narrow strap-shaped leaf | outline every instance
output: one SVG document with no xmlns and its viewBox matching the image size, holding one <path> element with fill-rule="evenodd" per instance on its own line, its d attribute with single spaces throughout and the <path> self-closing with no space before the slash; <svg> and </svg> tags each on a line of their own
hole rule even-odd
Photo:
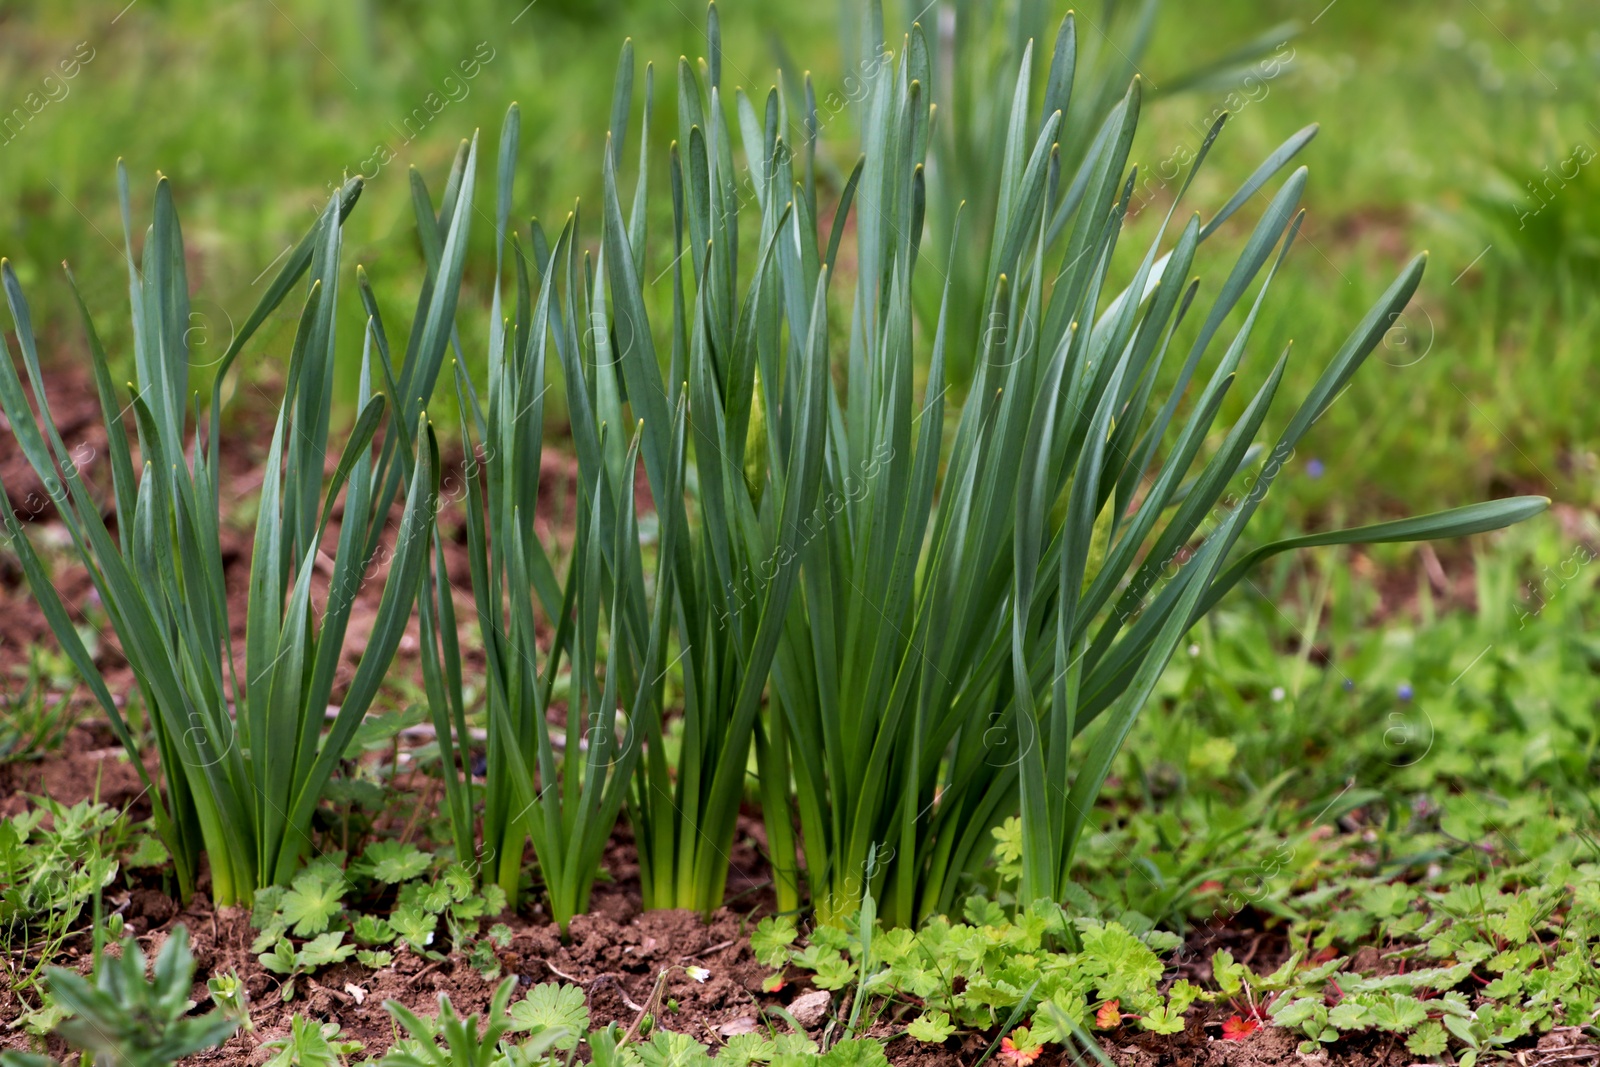
<svg viewBox="0 0 1600 1067">
<path fill-rule="evenodd" d="M 1252 549 L 1236 560 L 1215 580 L 1194 608 L 1195 614 L 1203 614 L 1265 558 L 1295 549 L 1339 545 L 1409 542 L 1468 536 L 1504 528 L 1531 518 L 1549 509 L 1550 499 L 1540 496 L 1518 496 L 1473 504 L 1398 520 L 1281 539 Z"/>
</svg>

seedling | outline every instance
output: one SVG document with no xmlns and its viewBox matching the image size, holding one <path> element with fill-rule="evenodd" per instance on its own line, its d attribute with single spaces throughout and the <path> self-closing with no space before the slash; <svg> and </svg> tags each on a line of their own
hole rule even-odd
<svg viewBox="0 0 1600 1067">
<path fill-rule="evenodd" d="M 189 999 L 195 968 L 186 927 L 179 925 L 169 934 L 158 955 L 150 977 L 146 977 L 146 958 L 135 937 L 122 941 L 120 955 L 103 954 L 96 966 L 92 982 L 61 967 L 49 967 L 46 979 L 51 993 L 71 1015 L 55 1031 L 72 1046 L 92 1055 L 97 1067 L 165 1067 L 196 1052 L 217 1046 L 236 1030 L 240 1022 L 219 1010 L 197 1018 L 187 1015 L 194 1005 Z"/>
</svg>

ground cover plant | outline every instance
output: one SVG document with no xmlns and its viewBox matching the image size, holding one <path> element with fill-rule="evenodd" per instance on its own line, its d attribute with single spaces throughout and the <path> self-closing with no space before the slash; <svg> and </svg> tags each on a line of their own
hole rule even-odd
<svg viewBox="0 0 1600 1067">
<path fill-rule="evenodd" d="M 83 459 L 15 268 L 0 264 L 15 333 L 0 396 L 22 469 L 42 490 L 7 508 L 8 566 L 94 703 L 44 705 L 37 658 L 11 727 L 14 783 L 57 773 L 52 748 L 102 739 L 88 802 L 23 802 L 2 835 L 13 1043 L 125 1062 L 456 1064 L 961 1061 L 1218 1056 L 1583 1060 L 1596 1037 L 1593 645 L 1582 637 L 1595 538 L 1581 514 L 1495 538 L 1472 563 L 1473 617 L 1434 550 L 1394 546 L 1498 532 L 1547 511 L 1544 496 L 1508 495 L 1403 519 L 1331 503 L 1309 523 L 1284 496 L 1305 442 L 1340 404 L 1419 290 L 1427 258 L 1410 258 L 1312 373 L 1297 350 L 1263 345 L 1308 240 L 1303 126 L 1219 186 L 1208 169 L 1230 123 L 1218 114 L 1150 217 L 1134 149 L 1148 90 L 1104 55 L 1079 63 L 1080 18 L 1068 13 L 1048 39 L 995 49 L 970 116 L 941 112 L 946 46 L 915 20 L 895 45 L 870 7 L 851 106 L 824 119 L 810 79 L 736 88 L 714 5 L 703 59 L 677 63 L 670 107 L 625 42 L 595 168 L 601 203 L 522 225 L 523 109 L 509 107 L 496 143 L 494 208 L 478 192 L 480 136 L 459 143 L 438 203 L 414 171 L 415 305 L 404 335 L 366 267 L 341 299 L 343 234 L 366 186 L 354 178 L 332 193 L 215 365 L 194 376 L 188 255 L 167 179 L 140 247 L 121 175 L 131 358 L 109 354 L 71 280 L 104 460 Z M 1410 613 L 1439 633 L 1424 640 L 1367 613 L 1409 559 L 1423 565 Z M 278 374 L 238 366 L 285 304 L 298 326 Z M 234 515 L 231 455 L 259 418 L 258 478 Z M 1277 29 L 1213 68 L 1252 63 Z M 1522 591 L 1529 555 L 1560 562 Z M 104 771 L 132 813 L 99 804 Z M 353 372 L 355 404 L 345 420 L 334 395 Z M 492 257 L 473 257 L 474 229 L 493 232 Z M 962 181 L 980 193 L 949 211 Z"/>
</svg>

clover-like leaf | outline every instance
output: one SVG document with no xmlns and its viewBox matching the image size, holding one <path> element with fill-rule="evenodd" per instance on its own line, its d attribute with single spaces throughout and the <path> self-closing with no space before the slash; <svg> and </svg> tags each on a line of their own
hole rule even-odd
<svg viewBox="0 0 1600 1067">
<path fill-rule="evenodd" d="M 841 956 L 838 952 L 830 950 L 821 954 L 816 962 L 812 983 L 820 989 L 833 990 L 844 988 L 855 980 L 857 969 L 855 964 Z"/>
<path fill-rule="evenodd" d="M 288 975 L 296 968 L 297 955 L 293 945 L 287 938 L 280 936 L 269 950 L 258 955 L 258 961 L 263 968 L 275 974 Z"/>
<path fill-rule="evenodd" d="M 354 939 L 362 945 L 373 946 L 387 944 L 394 940 L 395 932 L 391 924 L 380 918 L 364 914 L 357 917 L 352 926 L 351 932 Z"/>
<path fill-rule="evenodd" d="M 638 1046 L 635 1050 L 639 1062 L 646 1067 L 695 1067 L 712 1062 L 707 1047 L 689 1035 L 665 1030 L 657 1030 L 649 1042 Z"/>
<path fill-rule="evenodd" d="M 1392 992 L 1386 996 L 1377 998 L 1371 1005 L 1371 1014 L 1374 1025 L 1384 1031 L 1397 1033 L 1411 1030 L 1427 1019 L 1427 1012 L 1423 1002 L 1416 997 Z"/>
<path fill-rule="evenodd" d="M 463 864 L 456 862 L 446 867 L 441 876 L 440 882 L 449 893 L 453 903 L 461 903 L 473 895 L 475 881 L 471 873 Z"/>
<path fill-rule="evenodd" d="M 731 1036 L 717 1052 L 715 1059 L 717 1067 L 749 1067 L 753 1064 L 763 1064 L 771 1062 L 777 1054 L 777 1042 L 759 1033 L 753 1032 Z"/>
</svg>

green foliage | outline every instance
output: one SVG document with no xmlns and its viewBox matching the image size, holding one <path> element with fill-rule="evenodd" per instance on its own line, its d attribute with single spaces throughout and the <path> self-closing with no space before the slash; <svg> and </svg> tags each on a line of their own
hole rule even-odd
<svg viewBox="0 0 1600 1067">
<path fill-rule="evenodd" d="M 818 227 L 815 97 L 806 95 L 800 144 L 788 143 L 785 98 L 774 88 L 761 112 L 743 92 L 723 95 L 720 21 L 711 9 L 704 83 L 685 62 L 678 75 L 679 151 L 672 155 L 674 222 L 669 268 L 646 286 L 651 71 L 636 185 L 626 216 L 618 186 L 636 76 L 631 45 L 622 50 L 604 177 L 600 266 L 579 268 L 576 212 L 552 244 L 541 228 L 504 256 L 519 112 L 509 112 L 502 136 L 487 406 L 457 363 L 457 395 L 475 461 L 467 509 L 475 598 L 490 662 L 488 827 L 509 896 L 523 834 L 532 834 L 558 923 L 584 906 L 608 826 L 630 776 L 646 906 L 717 907 L 752 746 L 781 911 L 798 908 L 797 814 L 813 902 L 826 922 L 840 921 L 870 892 L 896 923 L 950 910 L 961 881 L 986 860 L 988 832 L 1020 808 L 1022 899 L 1060 898 L 1086 816 L 1122 742 L 1186 631 L 1258 563 L 1295 547 L 1464 535 L 1509 524 L 1546 506 L 1529 497 L 1234 550 L 1286 459 L 1379 342 L 1420 282 L 1423 260 L 1410 262 L 1305 393 L 1261 468 L 1255 444 L 1288 363 L 1281 357 L 1209 458 L 1198 463 L 1242 364 L 1265 295 L 1299 232 L 1303 169 L 1281 185 L 1212 302 L 1169 390 L 1163 362 L 1197 291 L 1187 279 L 1200 246 L 1284 168 L 1315 132 L 1306 128 L 1275 150 L 1206 224 L 1194 218 L 1165 252 L 1165 222 L 1119 291 L 1109 279 L 1133 177 L 1124 177 L 1142 100 L 1138 83 L 1112 103 L 1067 183 L 1056 159 L 1078 56 L 1070 17 L 1059 35 L 1041 111 L 1031 105 L 1032 51 L 1021 51 L 999 164 L 985 282 L 943 295 L 989 322 L 973 353 L 974 387 L 945 446 L 947 331 L 935 329 L 921 402 L 913 394 L 923 351 L 911 332 L 934 67 L 920 26 L 897 58 L 877 48 L 858 108 L 864 155 L 843 191 L 827 241 Z M 578 462 L 577 543 L 563 584 L 533 528 L 549 341 L 556 342 Z M 424 663 L 439 734 L 465 744 L 459 649 L 437 562 L 423 598 Z M 842 396 L 831 392 L 828 280 L 853 206 L 857 268 Z M 659 519 L 654 604 L 647 600 L 630 474 L 642 463 Z M 1218 335 L 1259 277 L 1262 283 L 1184 420 L 1177 413 Z M 458 850 L 470 843 L 471 776 L 453 769 L 446 788 Z M 663 711 L 668 666 L 682 677 L 682 741 L 669 768 Z M 572 664 L 561 764 L 546 711 L 563 656 Z M 671 273 L 671 330 L 653 328 L 647 291 Z M 758 215 L 756 256 L 739 271 L 740 213 Z M 536 607 L 554 624 L 548 652 L 537 646 Z M 504 259 L 512 258 L 517 282 L 502 305 Z M 1223 124 L 1213 124 L 1183 191 Z M 1073 740 L 1096 725 L 1079 758 Z"/>
<path fill-rule="evenodd" d="M 1145 1028 L 1168 1032 L 1195 998 L 1186 988 L 1164 996 L 1158 991 L 1165 966 L 1157 954 L 1177 948 L 1178 938 L 1153 930 L 1137 936 L 1120 922 L 1081 917 L 1072 920 L 1059 906 L 1042 903 L 1013 919 L 998 912 L 990 922 L 955 923 L 938 916 L 916 933 L 903 928 L 877 932 L 871 941 L 870 972 L 860 979 L 864 995 L 919 1003 L 922 1012 L 906 1029 L 918 1041 L 940 1043 L 957 1031 L 989 1031 L 1015 1016 L 1037 1012 L 1032 1031 L 1048 1042 L 1056 1032 L 1041 1006 L 1051 1004 L 1080 1026 L 1087 1023 L 1095 1006 L 1118 1000 L 1123 1010 L 1145 1016 Z M 806 947 L 789 950 L 785 964 L 813 973 L 813 983 L 825 989 L 824 976 L 829 971 L 856 966 L 865 957 L 858 933 L 819 926 Z"/>
<path fill-rule="evenodd" d="M 438 1016 L 431 1019 L 422 1018 L 394 1000 L 386 1001 L 384 1006 L 409 1035 L 395 1044 L 378 1063 L 383 1067 L 514 1067 L 542 1061 L 546 1052 L 568 1035 L 560 1028 L 541 1030 L 519 1045 L 502 1042 L 504 1035 L 514 1027 L 507 1010 L 517 979 L 509 976 L 497 987 L 485 1016 L 481 1032 L 477 1014 L 462 1019 L 455 1011 L 447 994 L 440 994 Z"/>
<path fill-rule="evenodd" d="M 19 991 L 31 986 L 68 938 L 89 929 L 83 921 L 102 890 L 114 881 L 124 861 L 140 866 L 166 859 L 162 849 L 145 833 L 131 830 L 126 819 L 107 805 L 90 799 L 71 806 L 40 796 L 22 813 L 0 821 L 0 939 L 7 950 L 3 966 L 9 988 Z M 121 915 L 108 918 L 107 930 L 113 938 L 121 933 Z"/>
<path fill-rule="evenodd" d="M 1407 1047 L 1418 1054 L 1437 1055 L 1447 1045 L 1477 1051 L 1503 1047 L 1558 1026 L 1585 1026 L 1600 1006 L 1600 981 L 1591 964 L 1600 947 L 1600 854 L 1584 839 L 1539 832 L 1543 816 L 1530 814 L 1507 825 L 1510 853 L 1491 867 L 1478 849 L 1458 851 L 1418 881 L 1392 881 L 1384 876 L 1349 874 L 1324 890 L 1312 890 L 1288 901 L 1305 915 L 1292 934 L 1316 947 L 1350 948 L 1380 938 L 1389 956 L 1405 961 L 1404 969 L 1373 975 L 1347 969 L 1348 956 L 1275 985 L 1274 1022 L 1300 1030 L 1310 1047 L 1333 1042 L 1343 1033 L 1369 1030 L 1407 1035 Z M 1333 1007 L 1322 1006 L 1330 989 L 1338 990 Z M 1245 971 L 1243 983 L 1261 988 L 1257 980 Z"/>
<path fill-rule="evenodd" d="M 1253 1025 L 1267 1022 L 1299 1032 L 1308 1054 L 1354 1033 L 1396 1034 L 1415 1055 L 1472 1054 L 1519 1047 L 1556 1027 L 1582 1028 L 1600 1008 L 1600 982 L 1592 965 L 1600 946 L 1600 855 L 1568 818 L 1542 815 L 1531 805 L 1492 828 L 1458 826 L 1452 833 L 1402 828 L 1394 833 L 1418 859 L 1412 877 L 1370 873 L 1371 834 L 1334 837 L 1301 869 L 1319 872 L 1282 898 L 1289 944 L 1304 946 L 1269 974 L 1259 974 L 1224 950 L 1213 954 L 1204 987 L 1180 979 L 1161 991 L 1168 955 L 1182 939 L 1150 928 L 1148 918 L 1130 910 L 1117 919 L 1077 916 L 1044 902 L 1012 916 L 984 901 L 968 901 L 969 924 L 935 918 L 918 931 L 887 930 L 872 938 L 870 972 L 860 982 L 865 995 L 911 1016 L 905 1031 L 917 1041 L 941 1043 L 957 1032 L 1004 1033 L 1031 1013 L 1027 1041 L 1068 1043 L 1099 1014 L 1099 1027 L 1133 1024 L 1158 1034 L 1178 1034 L 1191 1010 L 1231 1011 Z M 803 947 L 767 947 L 786 956 L 778 964 L 811 972 L 816 986 L 833 968 L 856 966 L 865 956 L 857 930 L 818 927 Z M 1383 962 L 1358 966 L 1355 947 L 1383 945 Z"/>
<path fill-rule="evenodd" d="M 342 900 L 345 889 L 342 871 L 326 872 L 319 869 L 304 871 L 294 879 L 290 889 L 279 898 L 278 921 L 290 928 L 296 937 L 307 937 L 322 933 L 328 929 L 330 921 L 343 911 Z"/>
<path fill-rule="evenodd" d="M 156 959 L 151 977 L 146 977 L 146 959 L 135 938 L 123 941 L 120 956 L 103 955 L 96 964 L 92 982 L 64 968 L 52 967 L 46 972 L 50 993 L 71 1014 L 55 1031 L 71 1046 L 93 1056 L 98 1067 L 165 1067 L 195 1053 L 218 1045 L 236 1030 L 239 1021 L 219 1011 L 198 1017 L 188 1016 L 195 963 L 188 947 L 188 930 L 180 924 L 171 931 Z"/>
<path fill-rule="evenodd" d="M 941 1044 L 956 1031 L 948 1013 L 944 1011 L 929 1011 L 920 1015 L 905 1027 L 907 1034 L 919 1042 L 935 1044 Z"/>
<path fill-rule="evenodd" d="M 284 1038 L 264 1043 L 263 1047 L 274 1050 L 264 1067 L 345 1067 L 351 1057 L 365 1046 L 362 1042 L 343 1038 L 341 1027 L 335 1022 L 323 1023 L 295 1014 L 290 1021 L 290 1035 Z"/>
<path fill-rule="evenodd" d="M 623 457 L 624 421 L 613 404 L 602 427 L 579 424 L 574 430 L 580 452 L 604 439 L 609 463 L 602 469 L 584 463 L 576 503 L 574 543 L 561 581 L 534 525 L 540 494 L 548 345 L 553 338 L 569 384 L 569 407 L 591 408 L 594 368 L 614 365 L 608 341 L 579 306 L 603 302 L 604 290 L 579 293 L 577 217 L 571 218 L 552 248 L 536 221 L 529 236 L 538 288 L 533 288 L 526 251 L 517 243 L 506 311 L 517 312 L 511 329 L 502 321 L 502 291 L 521 113 L 513 104 L 501 131 L 495 223 L 495 272 L 486 404 L 459 359 L 452 362 L 459 413 L 469 457 L 463 491 L 474 601 L 488 668 L 483 864 L 509 900 L 518 894 L 524 842 L 531 838 L 552 914 L 563 929 L 572 915 L 584 910 L 639 755 L 642 723 L 660 720 L 671 580 L 665 569 L 655 582 L 658 604 L 649 623 L 632 484 L 638 440 Z M 440 552 L 426 578 L 420 604 L 424 679 L 444 759 L 448 816 L 461 862 L 472 862 L 474 800 L 461 657 L 451 589 Z M 565 664 L 565 729 L 553 728 L 549 709 Z M 540 614 L 556 633 L 553 642 L 540 637 Z M 625 108 L 631 85 L 631 65 L 618 99 Z M 670 513 L 662 535 L 672 545 Z M 470 158 L 460 180 L 472 182 Z"/>
<path fill-rule="evenodd" d="M 287 882 L 310 847 L 311 818 L 329 777 L 376 693 L 406 624 L 426 560 L 427 529 L 437 497 L 431 430 L 413 472 L 373 629 L 330 731 L 322 733 L 350 614 L 399 487 L 392 420 L 380 454 L 370 447 L 388 405 L 374 390 L 371 348 L 362 358 L 357 417 L 331 479 L 327 475 L 341 223 L 361 192 L 358 178 L 337 192 L 273 280 L 218 362 L 205 419 L 189 389 L 192 325 L 185 253 L 170 181 L 160 179 L 142 261 L 136 261 L 126 171 L 118 169 L 137 374 L 126 399 L 119 397 L 87 306 L 78 300 L 105 431 L 115 500 L 115 537 L 53 418 L 44 391 L 31 314 L 12 266 L 0 268 L 31 393 L 29 398 L 10 356 L 0 362 L 0 401 L 22 452 L 45 486 L 121 642 L 155 733 L 163 788 L 155 791 L 129 728 L 2 488 L 9 541 L 63 651 L 84 679 L 152 794 L 156 827 L 173 856 L 181 894 L 192 891 L 202 847 L 209 857 L 214 899 L 223 905 L 248 901 L 257 888 Z M 244 650 L 234 649 L 219 533 L 222 524 L 219 457 L 223 381 L 243 346 L 304 276 L 308 281 L 257 510 Z M 342 491 L 343 515 L 326 602 L 314 613 L 311 578 L 327 525 Z M 136 476 L 123 414 L 132 411 L 143 472 Z M 401 400 L 393 414 L 422 431 L 419 405 Z M 438 352 L 422 351 L 420 361 L 437 360 L 445 340 L 435 322 Z"/>
<path fill-rule="evenodd" d="M 215 974 L 206 981 L 212 1002 L 222 1015 L 237 1022 L 241 1028 L 247 1032 L 254 1031 L 254 1026 L 249 1014 L 247 989 L 235 969 L 224 973 Z"/>
<path fill-rule="evenodd" d="M 293 998 L 296 990 L 296 979 L 327 965 L 344 961 L 355 953 L 355 946 L 344 943 L 345 933 L 340 930 L 320 934 L 298 947 L 286 936 L 280 934 L 258 958 L 260 965 L 268 971 L 282 976 L 279 992 L 280 999 L 287 1001 Z"/>
<path fill-rule="evenodd" d="M 783 910 L 791 814 L 798 815 L 813 903 L 825 922 L 840 922 L 869 892 L 894 923 L 951 911 L 963 880 L 987 860 L 989 832 L 1011 813 L 1020 814 L 1021 899 L 1061 899 L 1079 836 L 1116 753 L 1184 634 L 1257 564 L 1288 549 L 1364 541 L 1402 541 L 1494 529 L 1544 508 L 1532 498 L 1235 549 L 1290 454 L 1379 342 L 1421 281 L 1423 259 L 1412 260 L 1335 353 L 1266 452 L 1254 446 L 1289 364 L 1287 352 L 1264 374 L 1242 413 L 1200 460 L 1241 371 L 1267 294 L 1299 232 L 1304 169 L 1280 185 L 1214 297 L 1199 302 L 1189 274 L 1202 244 L 1270 183 L 1316 132 L 1311 126 L 1286 140 L 1203 225 L 1196 216 L 1172 239 L 1165 231 L 1223 124 L 1216 121 L 1141 257 L 1113 266 L 1134 180 L 1128 157 L 1143 102 L 1138 80 L 1108 106 L 1085 147 L 1062 132 L 1077 73 L 1076 29 L 1069 15 L 1057 38 L 1041 106 L 1033 103 L 1033 51 L 1020 47 L 1004 78 L 1016 88 L 993 151 L 968 155 L 990 170 L 997 190 L 977 225 L 995 234 L 980 285 L 945 283 L 925 381 L 911 313 L 916 275 L 929 260 L 973 259 L 955 238 L 933 258 L 921 253 L 931 101 L 943 93 L 923 29 L 913 26 L 900 56 L 884 49 L 880 20 L 862 42 L 875 58 L 857 101 L 864 158 L 852 175 L 835 219 L 855 208 L 856 273 L 842 396 L 829 396 L 828 461 L 797 555 L 802 571 L 772 668 L 772 712 L 757 738 L 758 773 Z M 832 261 L 839 229 L 822 255 L 809 177 L 790 194 L 789 148 L 741 97 L 739 121 L 767 236 L 798 220 L 801 254 L 773 257 L 785 294 L 811 292 L 810 264 Z M 731 319 L 718 353 L 752 330 L 763 389 L 777 376 L 777 313 L 787 314 L 791 349 L 813 324 L 792 295 L 764 318 L 758 268 L 747 314 Z M 947 366 L 963 358 L 974 368 L 972 388 L 945 442 Z M 715 185 L 733 123 L 711 122 L 707 156 Z M 694 426 L 701 487 L 712 481 L 702 441 L 737 446 L 738 432 L 703 433 Z M 743 427 L 745 381 L 723 374 L 723 409 Z M 986 326 L 968 340 L 946 328 L 956 315 Z M 738 212 L 712 196 L 713 219 L 731 228 Z M 712 311 L 732 315 L 711 271 Z M 684 122 L 717 102 L 681 103 Z M 789 592 L 784 574 L 754 587 Z M 1210 351 L 1225 326 L 1235 331 L 1220 354 Z M 1071 148 L 1083 162 L 1063 167 L 1059 152 Z M 779 787 L 793 775 L 794 812 Z M 1168 367 L 1173 339 L 1188 350 Z M 779 441 L 773 462 L 799 447 Z M 1179 326 L 1193 309 L 1199 332 Z M 767 114 L 785 111 L 775 92 Z"/>
<path fill-rule="evenodd" d="M 788 950 L 798 936 L 798 929 L 794 917 L 788 915 L 767 916 L 759 920 L 750 937 L 751 950 L 758 961 L 769 967 L 777 967 L 787 958 Z"/>
<path fill-rule="evenodd" d="M 0 1052 L 0 1067 L 59 1067 L 55 1060 L 44 1054 L 25 1052 L 9 1049 Z"/>
<path fill-rule="evenodd" d="M 40 649 L 30 647 L 28 665 L 20 683 L 14 688 L 8 681 L 0 695 L 0 763 L 31 759 L 58 748 L 77 719 L 69 694 L 55 692 L 58 688 L 46 674 Z"/>
<path fill-rule="evenodd" d="M 561 1036 L 553 1040 L 552 1047 L 565 1050 L 574 1048 L 580 1037 L 588 1031 L 589 1017 L 585 994 L 581 988 L 566 983 L 541 983 L 531 988 L 523 999 L 510 1007 L 511 1029 L 536 1035 L 548 1031 L 562 1031 Z"/>
<path fill-rule="evenodd" d="M 974 253 L 951 257 L 947 267 L 953 299 L 942 309 L 939 284 L 926 280 L 916 305 L 927 330 L 937 329 L 942 312 L 953 343 L 948 375 L 959 389 L 969 384 L 982 351 L 979 343 L 989 257 L 995 253 L 997 209 L 1003 198 L 1003 174 L 992 163 L 1005 152 L 1015 73 L 1030 50 L 1052 44 L 1057 60 L 1046 73 L 1042 63 L 1027 91 L 1044 101 L 1045 114 L 1061 108 L 1058 162 L 1063 188 L 1087 177 L 1095 136 L 1137 73 L 1150 80 L 1148 47 L 1157 24 L 1165 21 L 1160 3 L 1113 4 L 1085 20 L 1082 36 L 1075 18 L 1050 27 L 1051 5 L 1029 2 L 1002 3 L 947 0 L 932 8 L 912 7 L 925 28 L 939 26 L 939 32 L 925 35 L 931 68 L 944 75 L 921 87 L 943 118 L 928 133 L 928 151 L 941 179 L 930 188 L 926 215 L 930 236 L 941 247 L 959 240 Z M 1261 57 L 1284 44 L 1297 32 L 1296 24 L 1257 28 L 1217 59 L 1178 73 L 1157 72 L 1163 92 L 1218 92 L 1254 75 Z M 881 10 L 866 5 L 857 34 L 859 77 L 894 59 L 883 48 L 898 35 L 883 33 Z M 1215 50 L 1216 27 L 1208 25 L 1206 34 Z M 1147 167 L 1140 173 L 1147 187 L 1151 180 Z M 1194 63 L 1194 55 L 1185 53 L 1180 62 Z M 1191 100 L 1174 106 L 1191 111 Z"/>
<path fill-rule="evenodd" d="M 369 845 L 361 857 L 360 870 L 376 880 L 388 884 L 397 884 L 422 875 L 432 867 L 432 858 L 413 845 L 391 840 L 379 840 Z"/>
<path fill-rule="evenodd" d="M 264 968 L 283 977 L 279 996 L 288 1001 L 297 992 L 297 978 L 353 957 L 364 966 L 377 970 L 393 963 L 395 950 L 404 949 L 433 960 L 445 959 L 445 949 L 463 952 L 488 979 L 498 976 L 501 967 L 495 950 L 509 945 L 509 928 L 495 922 L 484 932 L 483 924 L 506 909 L 506 897 L 497 885 L 487 884 L 479 892 L 468 869 L 446 857 L 429 855 L 410 845 L 374 841 L 348 871 L 342 869 L 343 854 L 319 857 L 300 871 L 288 887 L 268 887 L 257 892 L 251 923 L 260 930 L 252 946 Z M 399 886 L 387 916 L 378 914 L 391 885 Z"/>
</svg>

